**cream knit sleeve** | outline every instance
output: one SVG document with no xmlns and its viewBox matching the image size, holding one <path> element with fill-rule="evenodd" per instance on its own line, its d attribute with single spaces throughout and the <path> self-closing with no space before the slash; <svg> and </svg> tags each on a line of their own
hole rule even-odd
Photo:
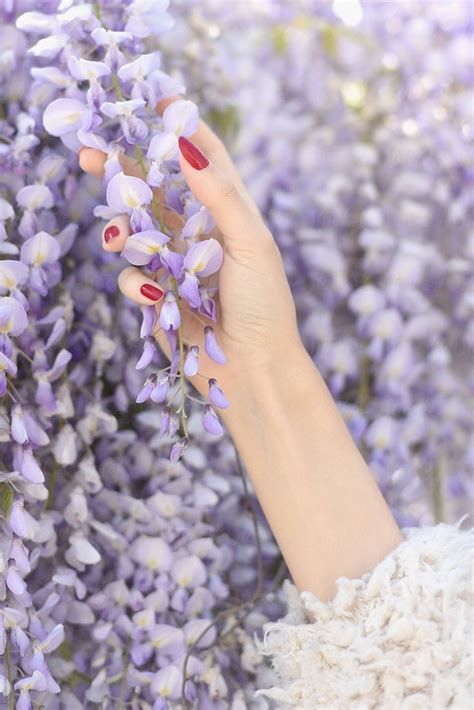
<svg viewBox="0 0 474 710">
<path fill-rule="evenodd" d="M 338 710 L 440 710 L 445 708 L 468 710 L 474 707 L 472 654 L 473 648 L 473 530 L 461 530 L 457 525 L 439 524 L 433 527 L 402 529 L 404 541 L 371 572 L 358 579 L 338 578 L 336 594 L 330 602 L 323 603 L 310 593 L 299 594 L 293 586 L 285 583 L 290 613 L 278 623 L 267 623 L 260 651 L 269 656 L 278 680 L 278 686 L 257 692 L 276 701 L 275 708 L 288 708 Z"/>
</svg>

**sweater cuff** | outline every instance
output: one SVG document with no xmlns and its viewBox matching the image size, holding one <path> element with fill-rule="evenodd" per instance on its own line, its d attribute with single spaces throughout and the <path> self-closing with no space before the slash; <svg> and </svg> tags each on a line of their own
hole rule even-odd
<svg viewBox="0 0 474 710">
<path fill-rule="evenodd" d="M 257 692 L 278 702 L 277 707 L 320 708 L 390 708 L 469 707 L 472 699 L 471 668 L 473 610 L 472 570 L 472 530 L 458 529 L 464 518 L 455 525 L 441 524 L 431 527 L 402 529 L 404 541 L 370 572 L 357 579 L 339 578 L 336 583 L 336 593 L 330 602 L 325 603 L 309 592 L 300 593 L 288 582 L 284 584 L 289 610 L 284 619 L 265 625 L 260 651 L 269 656 L 280 686 Z"/>
</svg>

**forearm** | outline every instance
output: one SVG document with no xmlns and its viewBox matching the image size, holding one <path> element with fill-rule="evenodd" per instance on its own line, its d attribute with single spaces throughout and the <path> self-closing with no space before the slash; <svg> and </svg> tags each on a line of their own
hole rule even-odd
<svg viewBox="0 0 474 710">
<path fill-rule="evenodd" d="M 311 591 L 326 601 L 333 595 L 336 579 L 341 576 L 357 577 L 371 569 L 402 541 L 401 534 L 367 466 L 352 439 L 324 382 L 306 352 L 299 345 L 294 351 L 285 353 L 285 360 L 264 372 L 243 374 L 235 379 L 230 393 L 231 407 L 226 413 L 226 423 L 245 464 L 260 502 L 281 549 L 294 580 L 300 590 Z"/>
</svg>

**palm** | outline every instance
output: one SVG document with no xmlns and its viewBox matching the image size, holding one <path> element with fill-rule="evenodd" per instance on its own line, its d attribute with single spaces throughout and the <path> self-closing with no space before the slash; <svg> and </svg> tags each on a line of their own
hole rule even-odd
<svg viewBox="0 0 474 710">
<path fill-rule="evenodd" d="M 181 332 L 185 345 L 198 345 L 200 353 L 200 376 L 191 377 L 192 384 L 204 395 L 207 389 L 206 377 L 213 377 L 219 380 L 223 387 L 244 367 L 268 367 L 268 343 L 288 337 L 288 327 L 297 333 L 294 307 L 278 249 L 263 223 L 256 207 L 251 200 L 237 171 L 220 141 L 202 121 L 197 133 L 193 138 L 206 154 L 212 156 L 213 164 L 227 184 L 233 186 L 239 198 L 232 201 L 238 207 L 222 218 L 226 223 L 225 238 L 216 228 L 212 234 L 224 248 L 224 262 L 218 276 L 209 277 L 210 285 L 219 285 L 219 295 L 216 299 L 217 311 L 217 324 L 193 310 L 181 298 L 180 305 L 182 325 Z M 169 235 L 173 235 L 173 250 L 179 249 L 183 218 L 167 206 L 160 190 L 156 188 L 154 200 L 160 211 L 164 227 Z M 227 358 L 226 366 L 218 365 L 204 353 L 204 329 L 205 325 L 213 325 L 217 339 Z M 96 149 L 82 149 L 80 156 L 81 165 L 86 171 L 98 176 L 102 175 L 106 156 Z M 143 298 L 138 297 L 138 283 L 143 277 L 136 272 L 127 284 L 118 282 L 125 295 L 143 305 Z M 124 173 L 144 179 L 140 164 L 125 155 L 121 160 Z M 155 332 L 156 341 L 169 357 L 170 352 L 165 333 L 159 329 Z M 110 251 L 121 251 L 125 242 L 119 240 L 103 247 Z M 125 231 L 130 228 L 125 216 L 122 223 Z M 169 99 L 157 108 L 161 110 L 173 99 Z M 230 195 L 223 194 L 224 201 L 232 202 Z M 202 195 L 201 200 L 206 202 L 206 195 Z M 138 271 L 130 268 L 124 271 Z M 162 286 L 170 288 L 166 282 Z"/>
</svg>

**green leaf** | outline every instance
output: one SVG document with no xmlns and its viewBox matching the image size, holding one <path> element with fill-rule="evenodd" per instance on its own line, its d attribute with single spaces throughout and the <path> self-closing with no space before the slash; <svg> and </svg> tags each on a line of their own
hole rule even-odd
<svg viewBox="0 0 474 710">
<path fill-rule="evenodd" d="M 336 32 L 335 28 L 331 27 L 330 25 L 326 25 L 322 31 L 321 35 L 324 48 L 329 58 L 334 59 L 337 54 L 337 45 L 338 45 Z"/>
<path fill-rule="evenodd" d="M 288 42 L 287 29 L 283 26 L 280 25 L 275 27 L 272 31 L 272 39 L 275 50 L 277 54 L 282 55 L 286 54 L 288 46 Z"/>
<path fill-rule="evenodd" d="M 207 118 L 210 124 L 223 139 L 232 139 L 236 137 L 240 128 L 240 119 L 238 111 L 235 106 L 229 106 L 222 110 L 213 109 L 209 113 Z"/>
<path fill-rule="evenodd" d="M 14 497 L 14 492 L 12 487 L 8 483 L 2 482 L 0 484 L 0 509 L 1 515 L 8 519 L 10 516 L 11 511 Z"/>
</svg>

